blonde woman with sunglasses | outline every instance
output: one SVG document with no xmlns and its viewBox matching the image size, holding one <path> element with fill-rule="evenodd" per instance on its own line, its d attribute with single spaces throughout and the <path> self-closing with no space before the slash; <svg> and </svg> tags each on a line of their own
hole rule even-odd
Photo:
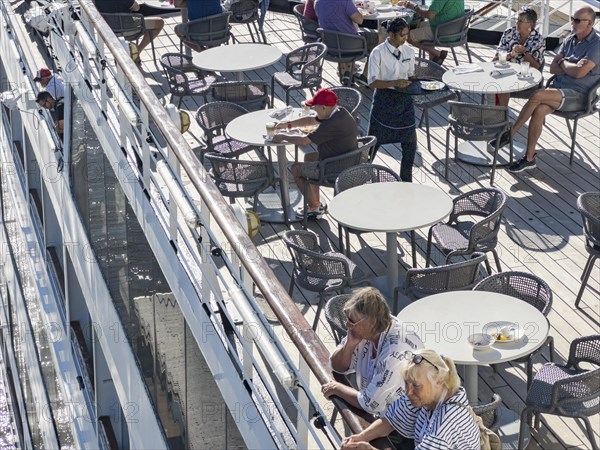
<svg viewBox="0 0 600 450">
<path fill-rule="evenodd" d="M 401 361 L 401 356 L 405 351 L 423 347 L 421 340 L 413 333 L 404 333 L 401 321 L 391 315 L 386 300 L 376 288 L 368 287 L 355 291 L 344 307 L 346 318 L 347 335 L 333 353 L 330 359 L 333 371 L 344 374 L 355 373 L 358 389 L 333 381 L 322 385 L 322 392 L 327 399 L 337 396 L 354 406 L 373 414 L 383 412 L 389 404 L 396 400 L 403 390 L 403 385 L 399 385 L 395 373 Z"/>
<path fill-rule="evenodd" d="M 414 439 L 415 449 L 420 450 L 430 449 L 449 450 L 480 450 L 480 430 L 471 415 L 465 390 L 461 387 L 454 363 L 451 359 L 438 354 L 434 350 L 424 349 L 413 352 L 405 352 L 402 356 L 403 361 L 400 367 L 400 373 L 406 387 L 404 394 L 388 408 L 384 415 L 360 433 L 349 437 L 343 441 L 342 449 L 375 449 L 368 442 L 387 435 L 394 430 L 407 439 Z"/>
</svg>

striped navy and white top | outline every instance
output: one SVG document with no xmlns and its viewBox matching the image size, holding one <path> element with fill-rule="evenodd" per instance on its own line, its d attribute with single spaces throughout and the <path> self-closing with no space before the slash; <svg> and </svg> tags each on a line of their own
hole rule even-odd
<svg viewBox="0 0 600 450">
<path fill-rule="evenodd" d="M 402 435 L 407 438 L 415 439 L 415 450 L 480 450 L 480 431 L 467 409 L 455 403 L 469 404 L 464 390 L 462 387 L 441 406 L 441 410 L 435 419 L 435 423 L 428 423 L 431 410 L 424 407 L 417 408 L 413 406 L 407 396 L 403 395 L 388 408 L 384 416 L 387 421 Z M 429 427 L 429 433 L 423 436 L 423 432 Z"/>
</svg>

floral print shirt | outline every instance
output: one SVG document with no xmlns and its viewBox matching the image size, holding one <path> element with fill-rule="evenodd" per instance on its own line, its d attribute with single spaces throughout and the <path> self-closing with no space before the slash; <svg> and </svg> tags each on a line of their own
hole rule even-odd
<svg viewBox="0 0 600 450">
<path fill-rule="evenodd" d="M 524 44 L 524 46 L 534 59 L 536 59 L 543 67 L 544 63 L 544 58 L 545 40 L 540 33 L 535 30 L 532 30 L 528 38 Z M 497 47 L 497 51 L 504 51 L 508 53 L 512 51 L 513 46 L 519 44 L 520 35 L 515 25 L 505 31 L 502 36 L 499 44 Z M 520 63 L 523 59 L 523 55 L 519 54 L 511 60 L 516 63 Z"/>
</svg>

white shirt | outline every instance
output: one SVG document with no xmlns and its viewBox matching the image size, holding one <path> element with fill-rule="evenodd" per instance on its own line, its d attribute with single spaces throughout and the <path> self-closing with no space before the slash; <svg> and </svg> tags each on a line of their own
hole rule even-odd
<svg viewBox="0 0 600 450">
<path fill-rule="evenodd" d="M 380 44 L 373 49 L 369 57 L 368 83 L 371 84 L 374 80 L 389 81 L 402 79 L 406 80 L 415 73 L 415 53 L 413 48 L 407 44 L 403 44 L 397 48 L 393 47 L 387 39 L 384 43 Z M 400 55 L 397 59 L 395 55 Z"/>
<path fill-rule="evenodd" d="M 54 99 L 57 100 L 60 98 L 64 97 L 64 83 L 62 78 L 58 75 L 54 74 L 50 79 L 48 83 L 43 89 L 51 94 Z"/>
<path fill-rule="evenodd" d="M 372 357 L 374 344 L 368 340 L 361 340 L 354 350 L 349 368 L 344 374 L 356 372 L 356 379 L 358 387 L 358 401 L 363 409 L 371 414 L 384 412 L 388 406 L 396 400 L 404 391 L 404 384 L 397 368 L 403 359 L 403 353 L 408 350 L 413 351 L 419 348 L 423 348 L 423 342 L 413 333 L 406 333 L 401 321 L 396 317 L 392 317 L 392 323 L 388 330 L 381 333 L 377 347 L 376 357 Z M 339 349 L 345 345 L 347 339 L 346 336 L 338 347 Z"/>
</svg>

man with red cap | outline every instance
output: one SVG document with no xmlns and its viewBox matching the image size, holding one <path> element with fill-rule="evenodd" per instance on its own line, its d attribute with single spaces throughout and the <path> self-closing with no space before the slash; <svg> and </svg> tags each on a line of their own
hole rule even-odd
<svg viewBox="0 0 600 450">
<path fill-rule="evenodd" d="M 303 163 L 296 163 L 292 165 L 292 173 L 300 191 L 304 191 L 304 178 L 319 178 L 319 163 L 324 159 L 340 155 L 358 148 L 357 136 L 358 130 L 356 121 L 347 110 L 342 107 L 338 106 L 338 98 L 332 90 L 326 89 L 319 89 L 312 99 L 306 100 L 306 105 L 316 112 L 316 116 L 308 116 L 290 121 L 285 121 L 278 124 L 276 129 L 283 130 L 276 133 L 272 139 L 273 142 L 278 143 L 285 141 L 296 145 L 306 146 L 312 144 L 317 144 L 317 151 L 306 154 Z M 297 211 L 297 216 L 303 217 L 306 213 L 309 218 L 320 218 L 327 209 L 320 201 L 318 186 L 309 184 L 306 188 L 308 211 Z M 304 135 L 292 134 L 285 131 L 298 127 L 309 127 L 318 126 L 315 130 Z"/>
<path fill-rule="evenodd" d="M 45 91 L 49 92 L 56 101 L 64 96 L 64 84 L 63 80 L 59 75 L 55 74 L 53 75 L 51 71 L 47 68 L 43 67 L 38 70 L 34 79 L 35 82 L 39 82 Z"/>
</svg>

